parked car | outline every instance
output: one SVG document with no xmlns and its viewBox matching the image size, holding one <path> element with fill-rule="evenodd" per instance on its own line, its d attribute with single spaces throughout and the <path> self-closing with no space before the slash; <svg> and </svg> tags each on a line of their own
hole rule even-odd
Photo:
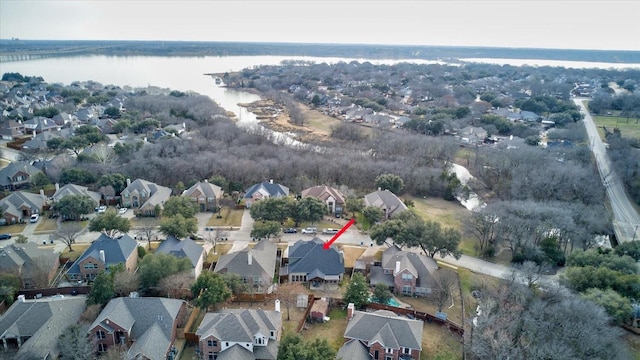
<svg viewBox="0 0 640 360">
<path fill-rule="evenodd" d="M 98 207 L 97 206 L 96 211 L 99 213 L 104 213 L 106 211 L 107 207 L 108 206 L 102 205 Z"/>
<path fill-rule="evenodd" d="M 324 229 L 322 233 L 330 235 L 336 234 L 340 231 L 338 229 L 328 228 L 326 229 Z"/>
<path fill-rule="evenodd" d="M 317 232 L 317 228 L 313 227 L 308 227 L 301 230 L 302 234 L 316 234 Z"/>
<path fill-rule="evenodd" d="M 297 233 L 297 230 L 294 228 L 287 228 L 283 230 L 283 233 L 293 233 L 293 234 Z"/>
<path fill-rule="evenodd" d="M 11 234 L 7 233 L 4 233 L 0 234 L 0 240 L 11 239 Z"/>
<path fill-rule="evenodd" d="M 30 218 L 30 222 L 33 223 L 37 222 L 39 219 L 39 214 L 32 214 Z"/>
<path fill-rule="evenodd" d="M 118 214 L 122 214 L 121 215 L 126 213 L 128 209 L 129 208 L 123 208 L 125 207 L 121 208 L 118 210 Z"/>
</svg>

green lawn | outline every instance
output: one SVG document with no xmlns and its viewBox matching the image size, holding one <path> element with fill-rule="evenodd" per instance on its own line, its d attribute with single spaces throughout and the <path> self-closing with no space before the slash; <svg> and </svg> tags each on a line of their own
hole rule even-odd
<svg viewBox="0 0 640 360">
<path fill-rule="evenodd" d="M 437 221 L 443 226 L 453 228 L 460 231 L 461 229 L 461 218 L 470 212 L 456 201 L 448 201 L 438 198 L 422 198 L 409 196 L 405 198 L 412 200 L 414 202 L 415 210 L 426 220 Z"/>
<path fill-rule="evenodd" d="M 51 232 L 57 230 L 57 219 L 51 219 L 46 216 L 41 216 L 38 222 L 36 229 L 35 229 L 34 233 L 43 232 Z"/>
<path fill-rule="evenodd" d="M 622 137 L 629 137 L 636 138 L 640 139 L 640 120 L 632 118 L 628 119 L 624 117 L 614 116 L 593 116 L 594 122 L 602 139 L 604 139 L 604 130 L 602 127 L 606 127 L 609 132 L 613 131 L 614 127 L 620 129 Z"/>
</svg>

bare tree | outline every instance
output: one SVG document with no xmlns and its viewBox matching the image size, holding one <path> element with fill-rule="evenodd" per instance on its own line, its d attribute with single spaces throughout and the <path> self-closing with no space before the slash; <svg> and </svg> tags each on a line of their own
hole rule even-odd
<svg viewBox="0 0 640 360">
<path fill-rule="evenodd" d="M 278 299 L 283 303 L 287 310 L 287 321 L 290 321 L 290 307 L 296 303 L 298 295 L 306 295 L 307 293 L 306 288 L 302 284 L 295 282 L 288 282 L 283 284 L 279 284 L 276 294 Z"/>
<path fill-rule="evenodd" d="M 57 231 L 52 235 L 57 239 L 64 243 L 68 247 L 70 252 L 73 251 L 72 246 L 76 241 L 83 229 L 83 224 L 76 222 L 66 222 L 61 224 Z"/>
<path fill-rule="evenodd" d="M 33 267 L 31 268 L 30 285 L 35 288 L 47 288 L 50 284 L 50 275 L 52 271 L 53 267 L 54 258 L 49 256 L 39 256 L 33 259 Z M 26 276 L 26 274 L 22 276 Z"/>
<path fill-rule="evenodd" d="M 433 303 L 437 306 L 438 311 L 441 312 L 444 306 L 449 302 L 453 302 L 453 295 L 456 289 L 458 283 L 457 274 L 450 269 L 440 268 L 433 275 L 433 285 L 429 297 Z"/>
<path fill-rule="evenodd" d="M 119 296 L 128 296 L 132 292 L 138 290 L 140 282 L 137 273 L 131 273 L 125 270 L 123 271 L 119 271 L 114 274 L 113 280 L 114 292 Z"/>
<path fill-rule="evenodd" d="M 152 238 L 156 237 L 158 233 L 157 226 L 153 224 L 147 223 L 143 223 L 143 224 L 137 227 L 136 228 L 136 234 L 141 238 L 146 238 L 148 242 L 149 248 L 151 247 L 151 242 Z"/>
<path fill-rule="evenodd" d="M 178 298 L 183 292 L 188 292 L 191 286 L 195 280 L 191 274 L 184 272 L 183 273 L 173 274 L 166 277 L 160 280 L 158 287 L 165 291 L 168 298 Z"/>
</svg>

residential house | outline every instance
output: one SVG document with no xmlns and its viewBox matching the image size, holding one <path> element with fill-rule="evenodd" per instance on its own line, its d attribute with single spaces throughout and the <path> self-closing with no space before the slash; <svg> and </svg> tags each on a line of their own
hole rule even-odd
<svg viewBox="0 0 640 360">
<path fill-rule="evenodd" d="M 0 135 L 3 140 L 14 140 L 17 138 L 24 136 L 24 125 L 20 122 L 12 120 L 4 122 L 0 126 Z"/>
<path fill-rule="evenodd" d="M 26 150 L 36 150 L 45 151 L 49 149 L 47 143 L 49 140 L 58 138 L 63 140 L 67 138 L 71 135 L 71 129 L 66 129 L 58 131 L 49 131 L 40 133 L 35 136 L 31 139 L 22 144 L 22 148 Z"/>
<path fill-rule="evenodd" d="M 528 111 L 521 111 L 520 114 L 523 122 L 537 122 L 541 120 L 543 118 L 542 117 L 534 112 Z"/>
<path fill-rule="evenodd" d="M 127 350 L 125 359 L 174 359 L 178 352 L 174 345 L 178 332 L 178 328 L 183 327 L 186 320 L 187 308 L 185 300 L 150 297 L 121 297 L 111 299 L 89 328 L 90 337 L 95 341 L 98 353 L 103 353 L 115 345 L 124 345 Z"/>
<path fill-rule="evenodd" d="M 311 289 L 326 288 L 331 289 L 337 287 L 343 276 L 344 272 L 344 263 L 343 254 L 333 246 L 326 250 L 324 248 L 324 242 L 317 237 L 310 241 L 299 240 L 288 248 L 288 263 L 280 268 L 280 276 L 286 276 L 289 282 L 309 282 Z"/>
<path fill-rule="evenodd" d="M 282 334 L 282 319 L 277 302 L 276 311 L 245 309 L 225 309 L 219 312 L 206 314 L 196 332 L 198 338 L 201 358 L 211 360 L 277 360 L 279 342 Z"/>
<path fill-rule="evenodd" d="M 21 279 L 22 283 L 21 288 L 27 289 L 47 287 L 56 274 L 60 264 L 58 254 L 54 254 L 53 249 L 40 249 L 37 244 L 30 242 L 19 244 L 14 243 L 0 249 L 0 272 L 16 274 Z"/>
<path fill-rule="evenodd" d="M 98 116 L 95 109 L 92 108 L 88 108 L 84 107 L 86 108 L 81 108 L 76 111 L 75 116 L 79 121 L 83 123 L 87 123 L 98 118 Z"/>
<path fill-rule="evenodd" d="M 149 181 L 138 179 L 132 182 L 127 178 L 127 187 L 121 192 L 122 204 L 123 207 L 138 209 L 139 212 L 146 216 L 155 216 L 156 206 L 160 206 L 162 209 L 163 204 L 170 196 L 172 191 L 170 188 L 158 185 Z"/>
<path fill-rule="evenodd" d="M 154 253 L 163 253 L 172 255 L 178 258 L 188 258 L 192 265 L 191 275 L 195 278 L 199 276 L 203 268 L 204 261 L 206 257 L 206 253 L 203 247 L 195 242 L 191 239 L 187 238 L 180 240 L 173 236 L 169 236 L 163 241 L 162 241 Z"/>
<path fill-rule="evenodd" d="M 52 195 L 51 199 L 54 203 L 59 201 L 63 198 L 70 195 L 82 195 L 87 196 L 93 200 L 96 204 L 96 205 L 100 203 L 101 198 L 101 194 L 97 192 L 89 190 L 84 186 L 72 184 L 67 184 L 61 187 L 56 182 L 55 187 L 56 192 Z"/>
<path fill-rule="evenodd" d="M 435 273 L 438 269 L 438 265 L 432 258 L 412 252 L 402 251 L 397 245 L 393 245 L 384 251 L 382 255 L 382 266 L 372 266 L 370 269 L 370 283 L 373 287 L 379 283 L 387 285 L 392 291 L 406 295 L 425 296 L 431 293 Z"/>
<path fill-rule="evenodd" d="M 327 206 L 329 214 L 341 215 L 344 211 L 345 205 L 345 200 L 344 196 L 341 192 L 334 188 L 326 186 L 315 186 L 306 189 L 301 192 L 301 197 L 303 198 L 310 197 L 314 197 L 322 200 Z"/>
<path fill-rule="evenodd" d="M 60 130 L 60 126 L 56 124 L 57 123 L 53 120 L 45 117 L 37 116 L 29 120 L 23 122 L 25 129 L 25 133 L 34 135 L 43 132 Z"/>
<path fill-rule="evenodd" d="M 82 314 L 86 310 L 85 297 L 56 297 L 27 300 L 20 296 L 17 301 L 0 317 L 0 343 L 3 349 L 0 353 L 0 358 L 20 360 L 37 359 L 58 359 L 59 354 L 57 344 L 60 335 L 66 332 L 67 327 L 77 324 Z"/>
<path fill-rule="evenodd" d="M 488 132 L 480 127 L 468 126 L 459 130 L 458 133 L 457 139 L 464 144 L 469 144 L 476 145 L 484 143 L 484 142 L 488 135 Z"/>
<path fill-rule="evenodd" d="M 40 194 L 36 194 L 20 191 L 12 193 L 8 196 L 0 200 L 0 208 L 2 208 L 2 218 L 9 224 L 25 221 L 33 214 L 37 214 L 41 213 L 46 202 L 46 197 L 42 191 Z"/>
<path fill-rule="evenodd" d="M 408 209 L 404 202 L 400 199 L 393 193 L 387 189 L 383 190 L 382 191 L 379 187 L 378 191 L 373 192 L 364 196 L 364 202 L 365 206 L 372 206 L 380 208 L 383 212 L 384 220 L 389 219 L 403 211 Z"/>
<path fill-rule="evenodd" d="M 138 257 L 137 248 L 137 242 L 127 234 L 117 238 L 111 238 L 105 234 L 101 234 L 89 247 L 74 263 L 68 271 L 67 275 L 70 280 L 93 280 L 101 271 L 108 271 L 110 267 L 120 264 L 124 264 L 126 270 L 132 272 L 136 270 Z"/>
<path fill-rule="evenodd" d="M 422 347 L 423 321 L 410 319 L 397 315 L 391 311 L 381 310 L 373 312 L 354 311 L 354 303 L 349 303 L 347 313 L 348 323 L 344 334 L 345 344 L 338 350 L 337 359 L 360 360 L 398 360 L 419 359 Z"/>
<path fill-rule="evenodd" d="M 273 279 L 275 271 L 277 248 L 275 244 L 265 239 L 257 243 L 252 249 L 246 248 L 240 251 L 227 254 L 221 256 L 215 266 L 214 272 L 222 274 L 228 273 L 237 275 L 241 277 L 244 283 L 250 286 L 250 292 L 266 294 L 273 292 Z"/>
<path fill-rule="evenodd" d="M 38 173 L 41 173 L 41 171 L 27 162 L 13 162 L 4 168 L 0 169 L 0 186 L 6 190 L 12 191 L 31 186 L 31 177 Z"/>
<path fill-rule="evenodd" d="M 195 184 L 188 189 L 183 191 L 182 196 L 190 198 L 195 203 L 196 203 L 200 212 L 217 211 L 218 205 L 223 196 L 223 192 L 222 188 L 214 184 L 210 183 L 206 179 L 203 181 Z"/>
<path fill-rule="evenodd" d="M 258 201 L 261 199 L 272 197 L 283 197 L 289 195 L 289 188 L 284 186 L 280 184 L 274 184 L 272 179 L 268 182 L 264 182 L 255 184 L 245 190 L 245 194 L 244 199 L 246 208 L 249 208 L 253 202 Z"/>
<path fill-rule="evenodd" d="M 58 126 L 64 126 L 68 124 L 72 124 L 76 121 L 75 117 L 65 112 L 61 112 L 60 114 L 54 116 L 52 119 Z"/>
</svg>

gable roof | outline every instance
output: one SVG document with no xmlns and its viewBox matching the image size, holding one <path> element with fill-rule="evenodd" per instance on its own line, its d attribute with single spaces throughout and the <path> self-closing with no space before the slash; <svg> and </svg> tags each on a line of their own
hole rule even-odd
<svg viewBox="0 0 640 360">
<path fill-rule="evenodd" d="M 61 299 L 45 298 L 33 300 L 16 301 L 0 318 L 0 339 L 4 339 L 20 337 L 29 339 L 24 342 L 18 351 L 15 358 L 38 358 L 43 359 L 48 356 L 54 359 L 58 357 L 57 342 L 60 335 L 71 325 L 77 323 L 86 307 L 85 302 L 85 297 L 66 297 Z"/>
<path fill-rule="evenodd" d="M 41 271 L 40 266 L 49 266 L 42 270 L 47 271 L 51 270 L 56 263 L 58 257 L 53 251 L 53 249 L 40 249 L 34 242 L 29 242 L 22 244 L 12 244 L 0 249 L 0 272 L 16 272 L 23 278 L 31 278 L 37 272 Z"/>
<path fill-rule="evenodd" d="M 5 214 L 10 214 L 19 218 L 23 217 L 21 209 L 26 208 L 31 210 L 29 211 L 39 213 L 43 208 L 45 201 L 42 195 L 19 191 L 17 191 L 12 193 L 8 196 L 0 200 L 0 205 L 3 209 Z"/>
<path fill-rule="evenodd" d="M 399 213 L 408 209 L 402 200 L 401 200 L 393 193 L 387 189 L 383 190 L 379 190 L 366 195 L 364 196 L 365 206 L 373 206 L 388 210 L 386 212 L 387 217 L 391 217 L 398 213 Z"/>
<path fill-rule="evenodd" d="M 216 359 L 219 360 L 254 360 L 255 358 L 253 353 L 239 344 L 235 344 L 230 347 L 219 353 Z"/>
<path fill-rule="evenodd" d="M 395 245 L 393 245 L 384 251 L 382 255 L 382 268 L 393 271 L 394 277 L 396 274 L 396 263 L 400 262 L 400 272 L 406 269 L 414 275 L 417 279 L 416 286 L 423 287 L 428 284 L 428 282 L 432 280 L 433 272 L 438 271 L 438 265 L 432 258 L 412 252 L 403 251 Z"/>
<path fill-rule="evenodd" d="M 214 184 L 210 183 L 206 179 L 202 182 L 198 182 L 192 186 L 188 189 L 183 191 L 182 196 L 194 196 L 193 194 L 197 192 L 201 194 L 206 197 L 210 197 L 219 198 L 223 196 L 223 192 L 222 188 Z"/>
<path fill-rule="evenodd" d="M 414 349 L 422 349 L 421 344 L 422 340 L 423 324 L 422 320 L 413 320 L 399 316 L 392 312 L 384 310 L 380 310 L 370 313 L 359 311 L 354 311 L 353 317 L 348 323 L 345 332 L 345 338 L 360 340 L 370 344 L 377 341 L 383 346 L 396 349 L 402 347 Z"/>
<path fill-rule="evenodd" d="M 336 359 L 341 360 L 371 360 L 372 357 L 367 348 L 361 341 L 357 340 L 349 340 L 340 348 L 337 354 Z"/>
<path fill-rule="evenodd" d="M 11 178 L 19 172 L 24 172 L 32 176 L 41 171 L 27 162 L 12 162 L 4 168 L 0 170 L 0 186 L 7 186 L 12 184 Z"/>
<path fill-rule="evenodd" d="M 330 196 L 334 198 L 337 204 L 344 204 L 345 200 L 343 194 L 338 190 L 328 186 L 324 185 L 325 186 L 317 186 L 311 187 L 306 189 L 301 192 L 301 198 L 310 197 L 315 197 L 320 199 L 326 201 Z"/>
<path fill-rule="evenodd" d="M 91 257 L 100 261 L 100 251 L 104 250 L 106 263 L 109 264 L 125 263 L 127 259 L 137 248 L 137 242 L 128 235 L 124 235 L 120 237 L 113 239 L 105 234 L 101 234 L 96 240 L 92 242 L 88 249 L 77 259 L 68 271 L 69 274 L 79 274 L 80 272 L 79 264 L 87 258 Z"/>
<path fill-rule="evenodd" d="M 259 333 L 269 338 L 271 331 L 277 331 L 281 328 L 282 320 L 280 312 L 260 309 L 256 310 L 250 309 L 225 309 L 219 312 L 206 314 L 196 332 L 197 336 L 202 339 L 212 336 L 222 341 L 247 342 L 253 342 L 254 336 Z"/>
<path fill-rule="evenodd" d="M 323 250 L 324 242 L 318 238 L 314 238 L 313 240 L 309 241 L 300 240 L 293 244 L 289 250 L 289 263 L 287 267 L 289 273 L 300 273 L 313 274 L 314 276 L 327 275 L 338 275 L 344 273 L 344 262 L 342 256 L 334 246 L 331 247 L 327 250 Z"/>
<path fill-rule="evenodd" d="M 179 258 L 188 258 L 194 267 L 198 264 L 204 253 L 204 248 L 189 238 L 185 238 L 184 240 L 180 240 L 173 236 L 168 236 L 166 240 L 162 241 L 158 248 L 156 249 L 156 253 L 164 253 L 173 255 Z"/>
<path fill-rule="evenodd" d="M 100 193 L 88 190 L 88 187 L 72 184 L 66 184 L 56 190 L 52 197 L 55 202 L 60 201 L 64 197 L 68 195 L 84 195 L 88 196 L 98 204 L 101 198 Z"/>
<path fill-rule="evenodd" d="M 266 239 L 259 241 L 253 249 L 246 248 L 241 251 L 227 254 L 221 256 L 215 266 L 214 272 L 221 272 L 226 269 L 226 272 L 236 274 L 242 276 L 261 276 L 266 273 L 270 278 L 274 275 L 275 268 L 277 249 L 276 245 Z M 248 265 L 248 258 L 250 254 L 252 258 L 251 265 Z"/>
<path fill-rule="evenodd" d="M 111 299 L 90 327 L 90 331 L 99 326 L 110 330 L 109 322 L 111 322 L 127 330 L 134 342 L 127 355 L 129 359 L 141 355 L 150 359 L 164 359 L 170 348 L 174 322 L 177 317 L 184 302 L 183 300 L 154 297 L 141 297 L 135 298 L 122 297 Z"/>
<path fill-rule="evenodd" d="M 136 193 L 140 194 L 144 191 L 147 195 L 147 199 L 144 204 L 141 204 L 141 208 L 148 206 L 162 205 L 170 196 L 172 191 L 170 188 L 158 185 L 154 183 L 144 180 L 140 179 L 136 179 L 122 191 L 121 195 L 128 194 L 132 194 Z"/>
<path fill-rule="evenodd" d="M 244 198 L 252 198 L 253 194 L 259 191 L 266 195 L 271 197 L 275 197 L 288 196 L 289 192 L 289 188 L 277 183 L 275 184 L 271 182 L 264 182 L 258 183 L 253 185 L 245 190 L 245 194 Z"/>
</svg>

